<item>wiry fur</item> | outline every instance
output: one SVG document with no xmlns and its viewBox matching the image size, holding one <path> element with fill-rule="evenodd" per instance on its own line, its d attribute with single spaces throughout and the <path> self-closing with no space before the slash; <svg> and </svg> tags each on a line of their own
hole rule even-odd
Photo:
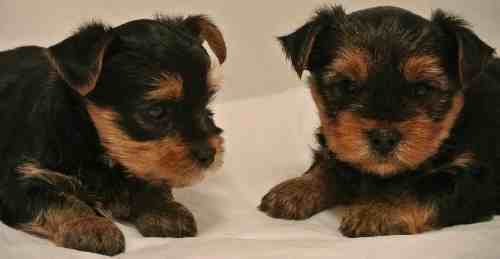
<svg viewBox="0 0 500 259">
<path fill-rule="evenodd" d="M 197 233 L 196 223 L 191 212 L 172 197 L 171 188 L 191 185 L 203 179 L 207 171 L 213 171 L 220 166 L 224 149 L 221 129 L 216 126 L 208 106 L 217 89 L 212 78 L 212 62 L 203 44 L 206 40 L 222 65 L 226 57 L 225 43 L 219 29 L 205 16 L 190 16 L 185 18 L 176 17 L 136 20 L 114 28 L 95 22 L 82 27 L 72 36 L 49 48 L 30 46 L 0 52 L 0 152 L 0 220 L 9 225 L 47 238 L 56 244 L 65 247 L 110 255 L 123 252 L 125 244 L 123 234 L 112 222 L 112 218 L 128 221 L 135 225 L 144 236 L 179 237 L 192 236 Z"/>
<path fill-rule="evenodd" d="M 305 69 L 311 71 L 310 90 L 318 110 L 321 123 L 317 136 L 320 147 L 316 152 L 314 164 L 315 178 L 308 174 L 276 186 L 263 198 L 260 209 L 273 217 L 303 219 L 323 210 L 338 205 L 348 206 L 339 229 L 349 237 L 395 234 L 414 234 L 455 224 L 471 223 L 487 219 L 500 211 L 500 162 L 498 158 L 500 151 L 500 112 L 496 108 L 500 99 L 500 59 L 493 57 L 494 50 L 475 35 L 464 20 L 437 10 L 429 21 L 403 9 L 392 7 L 377 7 L 346 14 L 340 6 L 321 8 L 312 19 L 292 34 L 278 38 L 299 77 Z M 330 206 L 311 206 L 319 202 Z M 301 189 L 297 188 L 297 182 L 301 182 Z"/>
</svg>

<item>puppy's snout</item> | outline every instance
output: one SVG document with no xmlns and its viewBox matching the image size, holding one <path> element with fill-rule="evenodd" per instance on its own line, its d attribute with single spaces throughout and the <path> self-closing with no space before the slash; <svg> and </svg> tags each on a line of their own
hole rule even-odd
<svg viewBox="0 0 500 259">
<path fill-rule="evenodd" d="M 192 155 L 195 160 L 202 166 L 204 167 L 208 167 L 214 162 L 215 158 L 215 153 L 216 153 L 215 149 L 207 144 L 201 144 L 203 145 L 197 144 L 199 145 L 195 145 L 192 149 Z"/>
<path fill-rule="evenodd" d="M 401 133 L 398 130 L 389 128 L 383 128 L 381 129 L 371 129 L 366 132 L 369 141 L 372 148 L 377 152 L 382 155 L 386 155 L 390 152 L 394 150 L 399 143 L 402 137 Z"/>
</svg>

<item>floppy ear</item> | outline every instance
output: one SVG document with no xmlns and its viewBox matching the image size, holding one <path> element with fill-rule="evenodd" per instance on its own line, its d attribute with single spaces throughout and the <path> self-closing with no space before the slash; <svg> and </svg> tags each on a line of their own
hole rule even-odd
<svg viewBox="0 0 500 259">
<path fill-rule="evenodd" d="M 454 43 L 453 50 L 455 69 L 461 84 L 465 87 L 482 72 L 485 67 L 492 58 L 494 51 L 494 49 L 481 40 L 470 28 L 469 24 L 461 18 L 446 13 L 439 9 L 433 13 L 431 21 L 442 29 L 448 38 L 449 37 Z"/>
<path fill-rule="evenodd" d="M 183 22 L 190 30 L 193 34 L 197 36 L 200 40 L 202 42 L 206 40 L 208 44 L 217 57 L 221 65 L 226 59 L 227 55 L 226 44 L 224 40 L 223 36 L 221 32 L 215 24 L 207 17 L 203 15 L 197 15 L 195 16 L 188 16 Z"/>
<path fill-rule="evenodd" d="M 304 70 L 309 68 L 309 60 L 317 35 L 325 28 L 329 26 L 335 26 L 337 22 L 345 17 L 345 12 L 341 6 L 334 6 L 325 8 L 319 9 L 316 14 L 311 20 L 291 34 L 283 36 L 278 38 L 288 59 L 291 60 L 293 67 L 300 78 Z"/>
<path fill-rule="evenodd" d="M 83 96 L 91 92 L 95 87 L 96 83 L 101 71 L 103 57 L 107 47 L 111 41 L 111 29 L 103 24 L 97 23 L 91 23 L 81 27 L 75 34 L 48 49 L 48 53 L 49 59 L 59 75 L 64 81 Z"/>
</svg>

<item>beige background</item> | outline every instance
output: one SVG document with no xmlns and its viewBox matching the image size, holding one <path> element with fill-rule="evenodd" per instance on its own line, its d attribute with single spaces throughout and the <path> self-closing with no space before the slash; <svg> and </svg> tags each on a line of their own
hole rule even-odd
<svg viewBox="0 0 500 259">
<path fill-rule="evenodd" d="M 433 1 L 428 0 L 410 1 L 369 1 L 365 0 L 337 1 L 314 0 L 304 1 L 273 1 L 171 0 L 155 0 L 125 1 L 113 0 L 52 1 L 0 0 L 0 50 L 23 45 L 39 45 L 46 46 L 63 39 L 80 24 L 91 19 L 99 19 L 115 26 L 129 20 L 151 16 L 155 13 L 174 14 L 187 14 L 206 13 L 213 17 L 224 33 L 227 41 L 229 58 L 224 67 L 225 75 L 225 86 L 218 101 L 273 93 L 291 87 L 301 85 L 287 64 L 274 37 L 290 32 L 302 24 L 312 14 L 314 9 L 324 4 L 343 4 L 347 11 L 351 11 L 377 5 L 395 5 L 412 10 L 427 17 L 433 9 L 442 8 L 464 16 L 472 24 L 479 35 L 494 47 L 500 47 L 500 1 L 494 0 L 473 1 L 469 0 L 455 1 L 451 0 Z"/>
<path fill-rule="evenodd" d="M 150 17 L 154 12 L 175 13 L 206 13 L 212 15 L 225 33 L 229 46 L 229 60 L 226 66 L 226 84 L 219 101 L 278 92 L 290 87 L 295 87 L 280 94 L 216 104 L 216 122 L 225 129 L 226 145 L 226 161 L 220 172 L 195 187 L 175 190 L 176 199 L 186 205 L 194 214 L 198 223 L 199 237 L 186 239 L 144 238 L 130 225 L 119 225 L 126 235 L 127 251 L 118 258 L 179 259 L 273 259 L 277 258 L 338 259 L 401 259 L 437 258 L 442 259 L 500 259 L 500 217 L 479 224 L 455 226 L 420 235 L 351 239 L 343 237 L 338 230 L 341 214 L 331 210 L 323 212 L 308 220 L 295 222 L 273 219 L 256 210 L 259 200 L 270 188 L 278 183 L 299 175 L 309 167 L 311 158 L 308 146 L 312 144 L 313 132 L 319 121 L 314 114 L 315 108 L 308 92 L 301 84 L 284 60 L 280 48 L 272 37 L 291 31 L 303 23 L 315 7 L 326 1 L 286 1 L 276 2 L 200 0 L 137 0 L 132 2 L 103 0 L 69 0 L 58 3 L 48 1 L 0 0 L 0 50 L 26 44 L 49 45 L 62 39 L 80 23 L 96 16 L 114 25 L 139 17 Z M 0 259 L 54 258 L 63 259 L 103 259 L 108 257 L 55 247 L 46 241 L 7 227 L 0 222 Z M 498 0 L 478 1 L 447 1 L 439 1 L 439 6 L 461 13 L 474 24 L 479 34 L 493 45 L 500 48 L 500 34 L 495 32 L 500 24 Z M 396 4 L 428 16 L 431 9 L 439 7 L 429 1 L 344 1 L 348 11 L 378 4 Z"/>
</svg>

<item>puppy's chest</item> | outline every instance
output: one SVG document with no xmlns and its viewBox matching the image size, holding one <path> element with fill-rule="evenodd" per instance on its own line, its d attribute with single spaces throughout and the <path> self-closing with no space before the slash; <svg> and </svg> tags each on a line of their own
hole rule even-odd
<svg viewBox="0 0 500 259">
<path fill-rule="evenodd" d="M 332 158 L 327 162 L 326 173 L 334 176 L 336 180 L 336 185 L 340 187 L 345 194 L 353 196 L 371 197 L 373 198 L 389 196 L 396 196 L 410 192 L 416 189 L 419 183 L 424 178 L 440 172 L 444 168 L 446 168 L 451 165 L 455 152 L 446 152 L 435 156 L 423 163 L 415 170 L 400 172 L 390 176 L 380 176 L 373 173 L 363 172 L 344 162 L 338 161 Z"/>
</svg>

